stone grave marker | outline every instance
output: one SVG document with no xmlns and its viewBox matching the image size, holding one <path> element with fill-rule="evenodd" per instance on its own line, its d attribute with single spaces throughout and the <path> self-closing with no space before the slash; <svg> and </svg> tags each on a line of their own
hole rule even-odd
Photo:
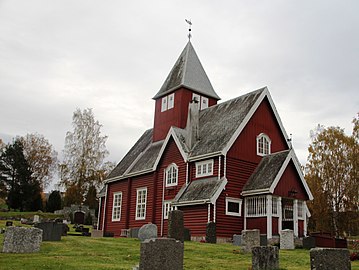
<svg viewBox="0 0 359 270">
<path fill-rule="evenodd" d="M 272 246 L 258 246 L 252 248 L 252 270 L 275 270 L 279 269 L 279 252 L 278 247 Z"/>
<path fill-rule="evenodd" d="M 185 227 L 184 230 L 184 241 L 191 241 L 191 234 L 190 229 L 189 229 Z"/>
<path fill-rule="evenodd" d="M 97 230 L 93 229 L 91 233 L 91 237 L 97 238 L 102 237 L 103 237 L 103 231 L 101 230 Z"/>
<path fill-rule="evenodd" d="M 129 237 L 134 238 L 138 238 L 139 229 L 141 228 L 130 228 L 130 230 Z"/>
<path fill-rule="evenodd" d="M 206 226 L 206 242 L 209 243 L 214 243 L 214 245 L 217 241 L 216 236 L 216 223 L 214 222 L 208 222 Z"/>
<path fill-rule="evenodd" d="M 62 224 L 53 222 L 41 222 L 43 223 L 39 223 L 35 224 L 35 227 L 43 230 L 42 239 L 44 241 L 59 241 L 61 240 L 62 232 Z"/>
<path fill-rule="evenodd" d="M 142 226 L 139 230 L 138 234 L 138 238 L 142 241 L 146 240 L 147 239 L 157 238 L 157 225 L 150 223 L 151 224 L 146 224 Z"/>
<path fill-rule="evenodd" d="M 34 215 L 33 218 L 33 223 L 39 223 L 40 222 L 40 218 L 39 215 Z"/>
<path fill-rule="evenodd" d="M 234 234 L 233 237 L 233 245 L 237 246 L 241 246 L 241 244 L 242 240 L 241 242 L 242 236 L 240 235 Z"/>
<path fill-rule="evenodd" d="M 13 226 L 13 221 L 6 221 L 6 226 L 5 224 L 6 227 Z"/>
<path fill-rule="evenodd" d="M 314 237 L 310 236 L 306 237 L 304 237 L 303 240 L 303 247 L 304 249 L 308 249 L 315 248 L 316 246 L 316 242 Z"/>
<path fill-rule="evenodd" d="M 140 250 L 140 259 L 139 270 L 152 270 L 156 269 L 167 270 L 182 270 L 183 268 L 184 248 L 184 244 L 180 241 L 174 239 L 168 238 L 159 238 L 155 239 L 148 239 L 141 243 Z"/>
<path fill-rule="evenodd" d="M 169 212 L 168 225 L 168 238 L 173 238 L 182 242 L 183 244 L 184 240 L 184 225 L 183 212 L 180 210 L 174 210 Z"/>
<path fill-rule="evenodd" d="M 2 252 L 7 253 L 32 253 L 40 251 L 40 245 L 42 241 L 42 230 L 37 228 L 13 227 L 7 227 L 4 237 L 3 246 Z"/>
<path fill-rule="evenodd" d="M 251 252 L 252 247 L 259 246 L 260 246 L 260 232 L 258 229 L 255 229 L 251 230 L 242 230 L 242 237 L 241 242 L 242 250 L 245 252 Z"/>
<path fill-rule="evenodd" d="M 350 257 L 349 258 L 350 253 L 348 249 L 340 248 L 312 248 L 310 251 L 310 255 L 311 269 L 314 270 L 350 270 L 351 266 Z"/>
<path fill-rule="evenodd" d="M 260 246 L 266 246 L 268 245 L 268 241 L 267 236 L 266 234 L 260 234 Z"/>
<path fill-rule="evenodd" d="M 294 240 L 294 235 L 293 230 L 285 229 L 287 230 L 282 230 L 280 233 L 280 249 L 285 249 L 289 250 L 291 249 L 295 249 Z"/>
</svg>

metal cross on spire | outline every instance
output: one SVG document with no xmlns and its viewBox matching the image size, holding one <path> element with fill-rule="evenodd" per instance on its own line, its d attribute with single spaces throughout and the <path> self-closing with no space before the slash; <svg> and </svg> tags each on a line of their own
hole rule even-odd
<svg viewBox="0 0 359 270">
<path fill-rule="evenodd" d="M 191 20 L 189 20 L 185 19 L 186 23 L 189 25 L 189 29 L 188 32 L 189 30 L 188 36 L 189 40 L 190 40 L 192 36 L 191 33 L 191 28 L 192 24 Z"/>
</svg>

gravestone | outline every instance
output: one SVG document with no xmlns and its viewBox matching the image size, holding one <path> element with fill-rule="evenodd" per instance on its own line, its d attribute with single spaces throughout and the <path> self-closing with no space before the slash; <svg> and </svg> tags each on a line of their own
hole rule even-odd
<svg viewBox="0 0 359 270">
<path fill-rule="evenodd" d="M 40 246 L 42 239 L 42 230 L 37 228 L 13 227 L 9 227 L 6 231 L 4 236 L 2 252 L 7 253 L 32 253 L 40 251 Z"/>
<path fill-rule="evenodd" d="M 129 237 L 134 238 L 138 238 L 139 229 L 141 228 L 130 228 Z"/>
<path fill-rule="evenodd" d="M 74 223 L 77 224 L 84 224 L 85 222 L 85 213 L 81 211 L 76 211 L 74 214 Z"/>
<path fill-rule="evenodd" d="M 206 226 L 206 242 L 209 243 L 214 243 L 214 245 L 217 241 L 216 234 L 216 223 L 214 222 L 208 222 Z"/>
<path fill-rule="evenodd" d="M 314 248 L 310 250 L 310 255 L 311 269 L 314 270 L 350 270 L 351 266 L 350 257 L 349 258 L 350 253 L 348 249 L 338 248 Z"/>
<path fill-rule="evenodd" d="M 234 234 L 233 237 L 233 245 L 237 246 L 241 246 L 241 244 L 242 240 L 241 242 L 242 236 L 240 235 Z"/>
<path fill-rule="evenodd" d="M 245 252 L 251 252 L 251 249 L 256 246 L 260 246 L 260 232 L 258 229 L 255 229 L 251 230 L 242 230 L 242 237 L 241 242 L 242 250 Z"/>
<path fill-rule="evenodd" d="M 13 221 L 6 221 L 6 226 L 5 224 L 6 227 L 13 226 Z"/>
<path fill-rule="evenodd" d="M 62 227 L 62 234 L 60 235 L 65 236 L 67 236 L 67 234 L 69 231 L 70 230 L 68 225 L 64 223 L 60 223 Z"/>
<path fill-rule="evenodd" d="M 260 234 L 260 246 L 266 246 L 268 245 L 268 241 L 267 236 L 266 234 Z"/>
<path fill-rule="evenodd" d="M 33 218 L 33 223 L 39 223 L 40 222 L 40 218 L 39 215 L 34 215 Z"/>
<path fill-rule="evenodd" d="M 191 241 L 191 234 L 190 229 L 186 228 L 184 228 L 184 241 Z"/>
<path fill-rule="evenodd" d="M 156 269 L 167 270 L 183 270 L 184 244 L 180 241 L 174 239 L 168 238 L 159 238 L 155 239 L 148 239 L 141 243 L 140 250 L 140 259 L 139 270 L 152 270 Z"/>
<path fill-rule="evenodd" d="M 61 240 L 62 232 L 62 224 L 57 223 L 53 222 L 41 222 L 43 223 L 39 223 L 35 224 L 35 227 L 40 229 L 43 231 L 42 236 L 42 240 L 45 241 L 59 241 Z"/>
<path fill-rule="evenodd" d="M 316 242 L 314 237 L 310 236 L 306 237 L 304 237 L 303 240 L 303 247 L 304 249 L 308 249 L 315 248 L 316 246 Z"/>
<path fill-rule="evenodd" d="M 103 231 L 101 230 L 97 230 L 93 229 L 91 233 L 91 237 L 97 238 L 102 237 L 103 237 Z"/>
<path fill-rule="evenodd" d="M 272 246 L 260 246 L 258 247 L 253 247 L 252 250 L 252 270 L 275 270 L 279 269 L 279 252 L 278 247 Z"/>
<path fill-rule="evenodd" d="M 285 229 L 287 230 L 282 230 L 280 233 L 280 249 L 285 249 L 289 250 L 291 249 L 295 249 L 294 240 L 294 235 L 293 230 Z"/>
<path fill-rule="evenodd" d="M 146 240 L 147 239 L 157 238 L 157 225 L 153 224 L 144 224 L 139 230 L 138 234 L 138 238 L 142 241 Z"/>
<path fill-rule="evenodd" d="M 182 242 L 183 244 L 184 240 L 184 225 L 183 212 L 180 210 L 174 210 L 169 212 L 168 225 L 168 238 L 173 238 Z"/>
</svg>

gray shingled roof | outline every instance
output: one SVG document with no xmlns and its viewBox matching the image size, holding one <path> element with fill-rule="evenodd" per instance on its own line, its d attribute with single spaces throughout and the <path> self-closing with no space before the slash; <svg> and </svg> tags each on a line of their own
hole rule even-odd
<svg viewBox="0 0 359 270">
<path fill-rule="evenodd" d="M 243 188 L 243 192 L 249 191 L 269 189 L 273 183 L 280 170 L 282 166 L 289 154 L 291 150 L 287 150 L 279 152 L 270 155 L 264 156 L 259 164 Z"/>
<path fill-rule="evenodd" d="M 190 156 L 194 157 L 210 153 L 220 152 L 224 149 L 233 135 L 245 118 L 259 97 L 266 88 L 261 88 L 261 89 L 254 91 L 236 98 L 205 109 L 200 112 L 199 127 L 200 131 L 199 132 L 200 140 L 194 147 L 191 152 Z"/>
<path fill-rule="evenodd" d="M 174 200 L 173 204 L 179 204 L 188 202 L 199 201 L 209 201 L 216 193 L 221 187 L 221 185 L 227 180 L 224 178 L 220 179 L 219 181 L 217 177 L 208 178 L 197 180 L 190 182 L 188 186 L 183 187 L 183 188 L 177 195 Z"/>
<path fill-rule="evenodd" d="M 206 96 L 215 98 L 216 99 L 221 99 L 214 90 L 192 45 L 191 42 L 188 42 L 169 74 L 166 79 L 159 91 L 154 97 L 153 99 L 157 99 L 168 94 L 173 91 L 181 87 L 185 87 L 195 91 Z"/>
<path fill-rule="evenodd" d="M 150 129 L 144 132 L 144 133 L 130 150 L 120 162 L 109 175 L 107 178 L 108 179 L 116 177 L 123 175 L 126 171 L 133 163 L 138 157 L 141 153 L 142 153 L 149 147 L 152 142 L 153 129 Z"/>
</svg>

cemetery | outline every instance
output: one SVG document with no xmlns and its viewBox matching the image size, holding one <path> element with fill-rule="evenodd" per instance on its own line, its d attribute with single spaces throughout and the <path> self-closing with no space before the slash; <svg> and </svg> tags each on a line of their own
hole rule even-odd
<svg viewBox="0 0 359 270">
<path fill-rule="evenodd" d="M 183 216 L 181 211 L 173 211 L 170 215 L 168 233 L 171 238 L 157 237 L 159 233 L 156 224 L 147 224 L 125 237 L 105 237 L 102 231 L 84 227 L 92 237 L 72 237 L 71 233 L 84 228 L 83 226 L 68 224 L 70 231 L 65 234 L 60 222 L 40 222 L 34 225 L 23 224 L 18 220 L 0 220 L 0 228 L 4 229 L 0 235 L 1 251 L 0 255 L 1 269 L 39 269 L 40 265 L 44 269 L 151 269 L 283 269 L 336 269 L 341 270 L 350 269 L 359 270 L 359 260 L 350 262 L 349 257 L 353 245 L 349 244 L 348 248 L 329 248 L 315 247 L 314 237 L 308 240 L 309 246 L 303 241 L 303 246 L 298 246 L 299 242 L 294 240 L 292 230 L 282 230 L 278 243 L 270 245 L 258 230 L 245 230 L 239 235 L 233 235 L 233 243 L 213 243 L 213 224 L 209 225 L 207 241 L 200 242 L 188 241 L 183 223 Z M 326 268 L 326 264 L 331 266 Z"/>
</svg>

